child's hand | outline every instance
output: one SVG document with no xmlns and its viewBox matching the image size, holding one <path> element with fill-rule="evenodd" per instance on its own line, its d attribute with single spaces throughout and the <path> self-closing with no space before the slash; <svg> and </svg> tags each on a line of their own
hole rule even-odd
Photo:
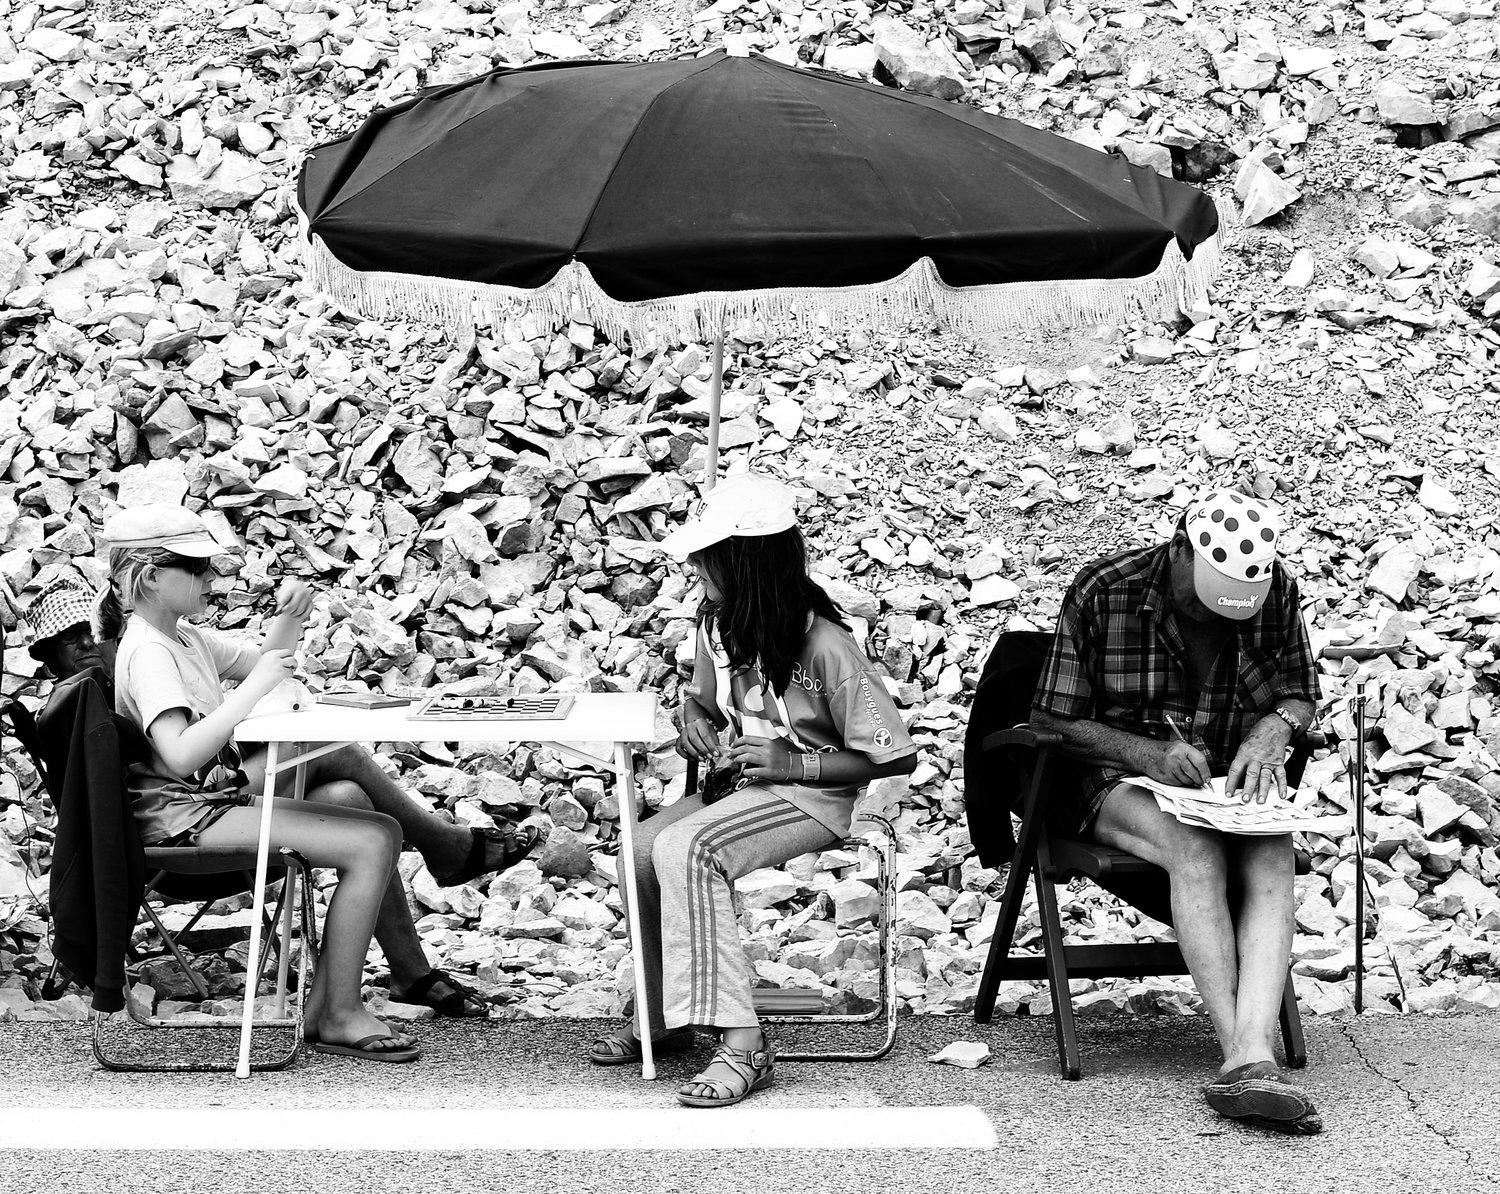
<svg viewBox="0 0 1500 1194">
<path fill-rule="evenodd" d="M 696 760 L 718 758 L 722 753 L 717 733 L 711 722 L 706 719 L 699 718 L 688 722 L 680 732 L 676 748 L 679 754 L 686 758 Z"/>
<path fill-rule="evenodd" d="M 277 597 L 276 613 L 280 616 L 290 616 L 303 620 L 311 610 L 313 599 L 313 590 L 304 582 L 296 580 L 285 580 L 280 587 Z"/>
<path fill-rule="evenodd" d="M 737 737 L 730 746 L 729 755 L 731 762 L 741 765 L 744 769 L 743 774 L 749 779 L 782 782 L 789 780 L 793 773 L 792 748 L 783 738 Z"/>
<path fill-rule="evenodd" d="M 262 650 L 260 657 L 244 683 L 260 696 L 267 694 L 283 681 L 291 678 L 294 668 L 294 654 L 291 650 L 281 649 Z"/>
</svg>

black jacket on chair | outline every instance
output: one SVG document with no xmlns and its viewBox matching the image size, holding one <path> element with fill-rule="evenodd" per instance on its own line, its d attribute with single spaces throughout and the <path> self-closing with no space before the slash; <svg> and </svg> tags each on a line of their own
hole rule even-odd
<svg viewBox="0 0 1500 1194">
<path fill-rule="evenodd" d="M 1011 861 L 1015 846 L 1010 819 L 1012 811 L 1019 815 L 1025 795 L 1017 781 L 1016 772 L 982 749 L 986 736 L 1029 722 L 1036 682 L 1053 640 L 1053 632 L 1008 632 L 997 641 L 984 665 L 967 722 L 964 752 L 964 779 L 966 818 L 972 843 L 983 867 L 997 867 Z M 1077 783 L 1082 767 L 1065 758 L 1057 759 L 1058 783 Z"/>
<path fill-rule="evenodd" d="M 80 983 L 93 989 L 92 1007 L 101 1014 L 123 1010 L 127 947 L 144 897 L 144 856 L 124 781 L 121 734 L 97 669 L 90 669 L 57 685 L 37 721 L 38 737 L 45 761 L 48 787 L 58 815 L 50 880 L 50 900 L 56 956 Z"/>
</svg>

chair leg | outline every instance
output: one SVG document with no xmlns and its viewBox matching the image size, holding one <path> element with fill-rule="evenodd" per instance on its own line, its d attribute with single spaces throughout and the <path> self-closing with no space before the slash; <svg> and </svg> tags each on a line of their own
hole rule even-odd
<svg viewBox="0 0 1500 1194">
<path fill-rule="evenodd" d="M 246 983 L 258 986 L 272 950 L 278 948 L 278 934 L 274 931 L 285 901 L 295 900 L 295 890 L 301 888 L 300 913 L 303 945 L 299 955 L 297 1003 L 294 1017 L 277 1016 L 271 1023 L 290 1032 L 287 1046 L 273 1057 L 251 1063 L 251 1071 L 283 1070 L 294 1064 L 301 1052 L 303 1005 L 317 959 L 317 941 L 311 870 L 306 860 L 293 851 L 283 850 L 287 863 L 281 895 L 274 912 L 268 908 L 265 919 L 271 928 L 256 971 L 247 970 Z M 106 1039 L 106 1023 L 115 1017 L 95 1012 L 93 1019 L 92 1047 L 95 1058 L 104 1069 L 129 1072 L 237 1072 L 237 1058 L 222 1062 L 196 1060 L 139 1062 L 113 1052 Z M 133 1001 L 127 1001 L 126 1017 L 147 1030 L 167 1028 L 211 1033 L 238 1026 L 227 1019 L 222 1023 L 194 1023 L 184 1024 L 142 1013 Z M 149 903 L 143 903 L 144 911 L 177 960 L 205 997 L 209 994 L 199 975 L 189 967 L 187 957 L 168 933 Z M 290 940 L 278 950 L 278 956 L 292 952 Z M 149 892 L 161 878 L 160 873 L 148 888 Z"/>
<path fill-rule="evenodd" d="M 269 928 L 261 950 L 258 965 L 253 977 L 258 990 L 260 978 L 265 974 L 268 961 L 274 950 L 280 962 L 283 949 L 289 950 L 290 946 L 289 942 L 283 946 L 279 939 L 278 926 L 282 919 L 283 913 L 292 894 L 294 883 L 287 876 L 270 917 Z"/>
<path fill-rule="evenodd" d="M 1069 1081 L 1081 1079 L 1081 1060 L 1071 1000 L 1070 983 L 1065 956 L 1059 909 L 1053 884 L 1045 878 L 1040 861 L 1034 870 L 1039 914 L 1043 934 L 1045 956 L 1053 1005 L 1053 1019 L 1062 1076 Z"/>
<path fill-rule="evenodd" d="M 1002 896 L 994 933 L 976 994 L 974 1016 L 976 1023 L 987 1023 L 991 1021 L 1005 962 L 1013 940 L 1015 926 L 1018 920 L 1029 868 L 1017 868 L 1013 863 Z M 1010 926 L 1009 932 L 1003 931 L 1006 925 Z"/>
<path fill-rule="evenodd" d="M 1041 845 L 1043 834 L 1043 820 L 1040 814 L 1040 794 L 1047 772 L 1043 766 L 1033 781 L 1001 903 L 986 963 L 976 995 L 974 1014 L 976 1023 L 987 1023 L 991 1021 L 998 991 L 1020 916 L 1026 883 Z"/>
<path fill-rule="evenodd" d="M 1292 973 L 1289 968 L 1280 1010 L 1280 1023 L 1287 1068 L 1298 1069 L 1306 1067 L 1307 1059 L 1305 1041 L 1296 998 Z"/>
<path fill-rule="evenodd" d="M 200 999 L 206 999 L 210 996 L 207 984 L 199 973 L 192 968 L 186 955 L 173 936 L 168 932 L 157 914 L 148 901 L 143 900 L 142 906 L 146 915 L 162 938 L 166 946 L 192 984 L 196 993 Z"/>
<path fill-rule="evenodd" d="M 887 820 L 872 813 L 863 813 L 860 818 L 882 826 L 885 839 L 878 855 L 878 882 L 881 895 L 881 912 L 878 939 L 881 1008 L 865 1014 L 831 1015 L 821 1013 L 762 1016 L 765 1021 L 783 1023 L 837 1023 L 866 1024 L 884 1019 L 884 1040 L 872 1049 L 844 1051 L 777 1051 L 777 1061 L 875 1061 L 888 1054 L 896 1043 L 899 1021 L 899 1001 L 895 986 L 895 960 L 894 943 L 897 921 L 896 881 L 897 841 L 894 828 Z M 867 843 L 864 839 L 852 837 L 845 842 L 845 846 L 854 848 Z"/>
</svg>

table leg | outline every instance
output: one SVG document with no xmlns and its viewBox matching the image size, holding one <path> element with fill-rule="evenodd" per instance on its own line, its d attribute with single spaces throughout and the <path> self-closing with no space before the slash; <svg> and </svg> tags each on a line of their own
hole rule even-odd
<svg viewBox="0 0 1500 1194">
<path fill-rule="evenodd" d="M 276 784 L 278 742 L 267 743 L 265 782 L 262 800 L 255 878 L 252 896 L 252 910 L 244 1005 L 238 1058 L 235 1075 L 244 1080 L 250 1076 L 250 1053 L 256 991 L 258 984 L 258 967 L 264 911 L 273 800 Z"/>
<path fill-rule="evenodd" d="M 298 885 L 292 881 L 291 874 L 288 870 L 282 905 L 282 921 L 280 929 L 281 947 L 278 959 L 276 998 L 274 1014 L 278 1020 L 286 1016 L 286 998 L 288 985 L 293 922 L 294 902 L 298 894 Z M 295 770 L 293 800 L 303 800 L 306 788 L 306 763 L 298 763 Z M 300 754 L 300 743 L 293 747 Z"/>
<path fill-rule="evenodd" d="M 631 754 L 627 743 L 615 744 L 616 788 L 620 806 L 621 844 L 620 848 L 621 878 L 627 889 L 628 926 L 632 947 L 637 1032 L 642 1051 L 642 1078 L 653 1081 L 656 1076 L 651 1035 L 644 957 L 640 944 L 641 936 L 633 844 L 637 825 L 636 792 Z"/>
</svg>

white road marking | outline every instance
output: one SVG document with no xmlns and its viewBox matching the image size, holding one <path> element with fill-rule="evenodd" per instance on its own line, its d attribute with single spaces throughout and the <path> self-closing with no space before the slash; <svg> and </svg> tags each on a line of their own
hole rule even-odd
<svg viewBox="0 0 1500 1194">
<path fill-rule="evenodd" d="M 686 1108 L 517 1109 L 513 1108 L 336 1108 L 301 1110 L 257 1108 L 9 1108 L 0 1118 L 0 1150 L 173 1150 L 188 1151 L 307 1150 L 450 1151 L 521 1150 L 538 1151 L 627 1150 L 997 1148 L 997 1136 L 986 1114 L 976 1106 L 932 1106 L 928 1107 L 740 1108 L 713 1113 Z"/>
</svg>

